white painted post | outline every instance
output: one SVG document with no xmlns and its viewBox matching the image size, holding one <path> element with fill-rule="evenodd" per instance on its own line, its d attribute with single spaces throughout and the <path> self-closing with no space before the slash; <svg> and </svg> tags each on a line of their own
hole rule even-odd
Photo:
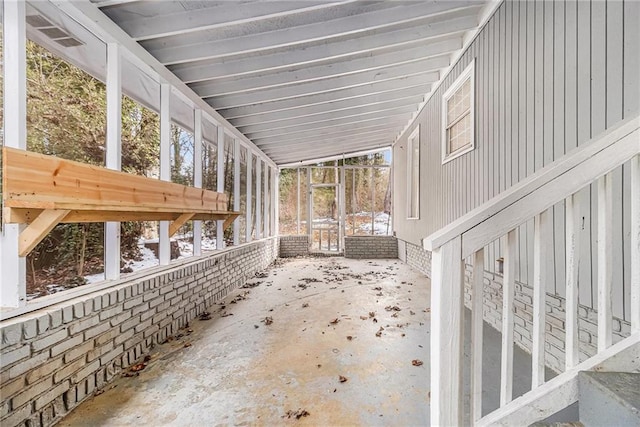
<svg viewBox="0 0 640 427">
<path fill-rule="evenodd" d="M 636 155 L 631 161 L 631 252 L 631 315 L 630 319 L 631 323 L 631 333 L 635 333 L 640 332 L 640 155 Z"/>
<path fill-rule="evenodd" d="M 171 85 L 166 83 L 161 83 L 160 110 L 160 179 L 164 181 L 171 181 L 170 160 L 171 130 L 170 102 L 171 92 Z M 169 221 L 160 221 L 159 228 L 159 265 L 169 265 L 171 256 L 169 232 Z"/>
<path fill-rule="evenodd" d="M 340 179 L 340 191 L 341 195 L 340 202 L 340 247 L 344 249 L 344 241 L 346 233 L 346 180 L 345 182 L 346 176 L 344 162 L 344 157 L 343 160 L 343 164 L 340 169 L 341 178 Z"/>
<path fill-rule="evenodd" d="M 270 169 L 268 165 L 265 160 L 264 167 L 263 194 L 264 205 L 263 230 L 263 235 L 265 238 L 270 236 L 270 232 L 269 228 L 270 222 L 270 204 L 269 185 Z"/>
<path fill-rule="evenodd" d="M 26 140 L 26 41 L 25 2 L 21 0 L 5 0 L 4 5 L 3 29 L 4 53 L 3 61 L 4 70 L 4 144 L 8 147 L 23 149 L 27 147 Z M 0 289 L 0 305 L 4 307 L 17 307 L 26 305 L 26 258 L 18 256 L 18 237 L 22 226 L 18 224 L 3 224 L 0 239 L 0 275 L 2 282 Z"/>
<path fill-rule="evenodd" d="M 484 275 L 484 249 L 479 249 L 474 255 L 472 285 L 472 320 L 471 331 L 472 349 L 471 372 L 471 411 L 472 425 L 476 421 L 482 418 L 482 377 L 483 343 L 483 297 Z"/>
<path fill-rule="evenodd" d="M 246 180 L 246 233 L 246 242 L 252 242 L 252 229 L 253 225 L 252 220 L 252 165 L 253 154 L 249 148 L 247 148 L 247 157 Z"/>
<path fill-rule="evenodd" d="M 297 174 L 297 197 L 296 201 L 297 211 L 296 220 L 297 228 L 297 233 L 299 236 L 300 232 L 300 202 L 301 198 L 300 177 L 300 169 L 299 166 L 296 170 Z"/>
<path fill-rule="evenodd" d="M 223 125 L 219 125 L 217 128 L 217 180 L 216 191 L 219 193 L 225 193 L 225 184 L 224 180 L 225 176 L 225 134 Z M 222 220 L 218 220 L 216 224 L 216 249 L 219 250 L 224 248 L 224 233 L 223 226 L 224 222 Z"/>
<path fill-rule="evenodd" d="M 256 239 L 262 239 L 262 183 L 262 162 L 261 158 L 257 155 L 256 168 L 256 224 L 255 228 L 256 232 Z"/>
<path fill-rule="evenodd" d="M 273 205 L 272 228 L 272 235 L 277 237 L 279 234 L 279 185 L 280 173 L 279 169 L 272 168 L 272 195 Z"/>
<path fill-rule="evenodd" d="M 202 110 L 197 108 L 194 111 L 194 187 L 198 188 L 202 188 L 203 168 L 203 150 L 202 127 Z M 202 220 L 193 220 L 193 256 L 199 256 L 202 254 Z"/>
<path fill-rule="evenodd" d="M 107 92 L 106 96 L 107 110 L 106 160 L 105 164 L 106 168 L 121 171 L 121 160 L 122 100 L 121 77 L 121 59 L 120 48 L 117 43 L 108 43 L 107 48 Z M 104 256 L 105 280 L 116 280 L 120 278 L 121 229 L 120 222 L 106 222 L 104 230 L 105 251 Z"/>
<path fill-rule="evenodd" d="M 431 391 L 430 420 L 432 426 L 453 426 L 462 425 L 462 376 L 463 340 L 462 327 L 463 295 L 461 245 L 461 237 L 457 236 L 432 252 L 431 307 L 432 311 L 430 351 L 431 355 Z"/>
<path fill-rule="evenodd" d="M 513 336 L 514 321 L 513 317 L 514 296 L 514 292 L 516 265 L 516 250 L 518 249 L 517 234 L 517 230 L 511 230 L 506 237 L 504 261 L 503 288 L 502 341 L 501 370 L 500 405 L 502 407 L 511 401 L 513 396 L 512 390 L 513 382 L 513 347 L 514 343 Z"/>
<path fill-rule="evenodd" d="M 611 298 L 612 284 L 612 194 L 611 186 L 612 184 L 612 175 L 609 173 L 598 179 L 598 205 L 597 231 L 598 241 L 597 249 L 598 267 L 598 352 L 602 352 L 612 345 L 612 302 Z"/>
<path fill-rule="evenodd" d="M 579 242 L 581 222 L 578 197 L 578 192 L 565 200 L 566 232 L 566 330 L 566 338 L 565 367 L 568 371 L 579 363 L 578 309 L 578 303 L 579 289 L 578 284 L 579 262 L 580 247 Z"/>
<path fill-rule="evenodd" d="M 233 210 L 237 212 L 240 210 L 240 166 L 241 160 L 240 147 L 240 143 L 239 139 L 234 139 L 234 158 L 233 162 L 234 166 L 233 171 L 234 171 L 233 188 Z M 234 246 L 239 245 L 240 241 L 240 224 L 237 218 L 233 223 L 233 242 Z"/>
<path fill-rule="evenodd" d="M 306 189 L 307 193 L 307 233 L 309 237 L 309 243 L 310 247 L 313 243 L 312 226 L 312 214 L 313 194 L 311 184 L 312 181 L 311 176 L 311 167 L 308 166 L 306 175 L 307 181 L 307 185 Z"/>
<path fill-rule="evenodd" d="M 532 347 L 532 390 L 545 383 L 545 323 L 546 287 L 548 279 L 546 257 L 548 249 L 547 243 L 551 237 L 549 234 L 549 211 L 544 211 L 534 217 L 534 263 L 533 267 L 534 271 L 533 276 L 533 324 Z"/>
</svg>

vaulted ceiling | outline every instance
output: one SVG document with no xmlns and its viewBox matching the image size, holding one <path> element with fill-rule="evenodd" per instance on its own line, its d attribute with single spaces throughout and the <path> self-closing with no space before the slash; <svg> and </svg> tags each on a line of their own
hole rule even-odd
<svg viewBox="0 0 640 427">
<path fill-rule="evenodd" d="M 409 123 L 433 85 L 437 83 L 471 32 L 476 30 L 488 1 L 321 1 L 309 0 L 237 1 L 164 1 L 92 0 L 107 16 L 267 154 L 278 164 L 283 164 L 389 146 Z"/>
</svg>

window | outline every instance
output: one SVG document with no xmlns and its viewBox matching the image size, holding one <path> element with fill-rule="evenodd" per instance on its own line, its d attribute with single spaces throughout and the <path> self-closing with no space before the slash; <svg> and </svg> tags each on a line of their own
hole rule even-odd
<svg viewBox="0 0 640 427">
<path fill-rule="evenodd" d="M 419 166 L 420 162 L 420 141 L 419 134 L 420 126 L 418 126 L 409 137 L 407 151 L 407 164 L 408 176 L 407 181 L 408 195 L 407 199 L 408 203 L 407 210 L 407 215 L 408 219 L 419 219 L 419 190 L 420 170 Z"/>
<path fill-rule="evenodd" d="M 474 149 L 474 113 L 473 109 L 474 103 L 474 61 L 472 61 L 457 79 L 454 83 L 445 93 L 443 97 L 443 164 L 457 157 Z"/>
</svg>

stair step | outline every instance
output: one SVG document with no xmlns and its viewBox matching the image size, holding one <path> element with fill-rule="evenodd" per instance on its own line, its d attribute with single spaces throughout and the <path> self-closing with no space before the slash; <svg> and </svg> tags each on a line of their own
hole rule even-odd
<svg viewBox="0 0 640 427">
<path fill-rule="evenodd" d="M 577 421 L 575 422 L 547 422 L 541 421 L 543 422 L 537 422 L 530 425 L 529 427 L 585 427 L 582 423 Z"/>
<path fill-rule="evenodd" d="M 640 426 L 640 374 L 625 372 L 580 372 L 578 378 L 579 382 L 580 420 L 585 427 L 611 425 L 622 427 L 627 426 Z"/>
</svg>

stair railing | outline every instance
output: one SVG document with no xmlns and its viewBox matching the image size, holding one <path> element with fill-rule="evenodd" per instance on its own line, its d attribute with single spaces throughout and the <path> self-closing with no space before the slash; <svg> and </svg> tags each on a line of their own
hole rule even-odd
<svg viewBox="0 0 640 427">
<path fill-rule="evenodd" d="M 562 200 L 566 201 L 566 365 L 568 371 L 578 367 L 578 277 L 580 213 L 575 193 L 597 180 L 598 244 L 597 252 L 598 272 L 598 344 L 594 361 L 612 346 L 612 312 L 611 293 L 612 271 L 612 170 L 631 159 L 631 338 L 640 337 L 640 118 L 636 116 L 622 122 L 552 163 L 423 240 L 424 249 L 432 251 L 431 305 L 432 309 L 431 340 L 431 425 L 454 426 L 463 425 L 463 304 L 465 259 L 471 257 L 473 262 L 472 287 L 470 424 L 490 425 L 499 419 L 489 414 L 482 419 L 482 351 L 484 247 L 497 239 L 504 240 L 503 302 L 500 407 L 504 408 L 513 398 L 514 293 L 517 245 L 517 227 L 534 218 L 534 231 L 532 369 L 532 394 L 544 383 L 545 363 L 545 264 L 542 260 L 546 245 L 552 237 L 548 209 Z M 537 410 L 538 420 L 547 417 L 544 410 Z"/>
</svg>

